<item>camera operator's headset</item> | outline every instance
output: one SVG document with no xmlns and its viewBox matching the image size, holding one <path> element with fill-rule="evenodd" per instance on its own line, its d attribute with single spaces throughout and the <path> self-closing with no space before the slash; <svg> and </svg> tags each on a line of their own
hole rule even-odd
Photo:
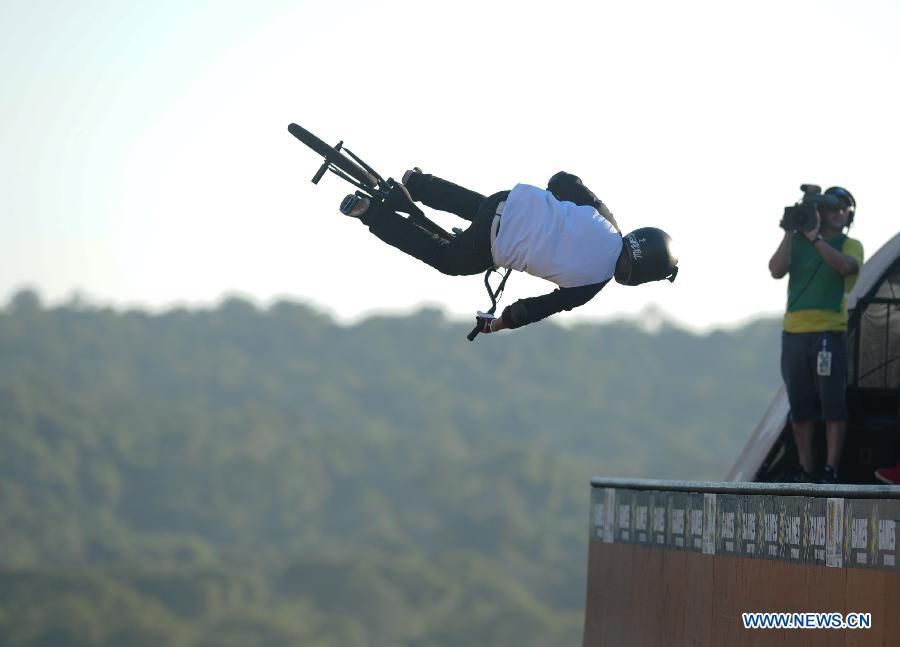
<svg viewBox="0 0 900 647">
<path fill-rule="evenodd" d="M 854 198 L 851 193 L 842 187 L 838 186 L 834 186 L 827 189 L 824 194 L 833 196 L 837 198 L 846 200 L 849 204 L 849 213 L 847 227 L 851 226 L 855 217 L 856 203 Z"/>
<path fill-rule="evenodd" d="M 833 196 L 837 198 L 846 200 L 849 204 L 849 212 L 847 224 L 848 229 L 852 224 L 855 216 L 856 204 L 855 200 L 851 193 L 842 187 L 834 186 L 827 189 L 824 194 Z M 791 303 L 788 304 L 788 310 L 794 305 L 805 292 L 812 282 L 824 262 L 821 258 L 819 262 L 806 284 L 799 292 Z"/>
</svg>

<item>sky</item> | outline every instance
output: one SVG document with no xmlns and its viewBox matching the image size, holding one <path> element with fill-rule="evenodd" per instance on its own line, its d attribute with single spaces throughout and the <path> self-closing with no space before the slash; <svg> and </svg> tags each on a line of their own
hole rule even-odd
<svg viewBox="0 0 900 647">
<path fill-rule="evenodd" d="M 103 1 L 2 0 L 0 15 L 0 303 L 27 286 L 52 305 L 77 299 L 118 308 L 211 307 L 230 295 L 250 299 L 263 307 L 279 299 L 302 300 L 348 323 L 374 313 L 405 313 L 436 306 L 452 318 L 468 318 L 489 305 L 481 277 L 447 277 L 385 245 L 336 209 L 350 187 L 333 175 L 311 185 L 319 158 L 287 133 L 287 124 L 295 121 L 332 143 L 342 140 L 383 174 L 398 177 L 413 165 L 488 195 L 521 182 L 541 186 L 559 169 L 575 173 L 612 209 L 623 230 L 656 225 L 672 234 L 680 260 L 678 280 L 629 288 L 611 284 L 587 305 L 555 318 L 563 323 L 626 316 L 667 318 L 698 331 L 780 313 L 787 285 L 770 277 L 766 264 L 783 236 L 778 224 L 783 207 L 798 200 L 800 183 L 840 184 L 855 194 L 859 208 L 852 232 L 870 255 L 898 232 L 897 202 L 900 140 L 900 4 L 894 0 L 738 2 L 637 0 L 630 2 L 295 2 Z M 510 279 L 501 306 L 556 287 L 518 272 Z M 465 224 L 451 216 L 430 214 L 447 227 Z"/>
</svg>

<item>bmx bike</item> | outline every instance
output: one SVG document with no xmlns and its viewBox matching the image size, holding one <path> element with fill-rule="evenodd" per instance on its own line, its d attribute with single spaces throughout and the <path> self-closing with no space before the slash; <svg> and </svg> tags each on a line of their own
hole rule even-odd
<svg viewBox="0 0 900 647">
<path fill-rule="evenodd" d="M 331 172 L 357 188 L 357 194 L 376 200 L 383 200 L 404 195 L 393 178 L 385 179 L 358 156 L 343 146 L 343 139 L 334 146 L 330 146 L 314 134 L 295 123 L 291 123 L 287 128 L 290 133 L 324 159 L 321 165 L 312 178 L 312 184 L 318 184 L 326 172 Z M 425 216 L 421 209 L 407 200 L 403 200 L 405 213 L 410 221 L 434 237 L 449 242 L 462 230 L 455 228 L 448 232 Z M 503 273 L 495 267 L 488 270 L 484 276 L 484 284 L 492 304 L 487 313 L 494 314 L 511 270 L 507 268 Z M 491 286 L 491 277 L 496 273 L 502 277 L 496 288 Z M 472 342 L 480 331 L 477 325 L 466 337 Z"/>
</svg>

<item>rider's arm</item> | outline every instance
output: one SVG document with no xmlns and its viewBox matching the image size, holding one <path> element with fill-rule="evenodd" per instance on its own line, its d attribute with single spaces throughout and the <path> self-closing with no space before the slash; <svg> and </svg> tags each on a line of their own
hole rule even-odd
<svg viewBox="0 0 900 647">
<path fill-rule="evenodd" d="M 559 288 L 548 294 L 519 300 L 504 309 L 499 321 L 494 326 L 494 331 L 506 328 L 514 329 L 543 319 L 558 312 L 570 310 L 586 303 L 598 293 L 607 282 L 570 288 Z"/>
<path fill-rule="evenodd" d="M 601 202 L 599 208 L 595 207 L 600 215 L 604 217 L 613 227 L 617 231 L 621 233 L 621 231 L 613 215 L 609 209 L 606 204 Z"/>
<path fill-rule="evenodd" d="M 773 278 L 780 279 L 784 277 L 788 272 L 790 268 L 791 242 L 793 234 L 787 230 L 782 240 L 769 262 L 769 269 Z"/>
<path fill-rule="evenodd" d="M 572 202 L 580 206 L 591 206 L 595 209 L 619 231 L 619 226 L 608 208 L 589 188 L 585 186 L 579 177 L 561 170 L 550 178 L 547 188 L 558 200 Z"/>
</svg>

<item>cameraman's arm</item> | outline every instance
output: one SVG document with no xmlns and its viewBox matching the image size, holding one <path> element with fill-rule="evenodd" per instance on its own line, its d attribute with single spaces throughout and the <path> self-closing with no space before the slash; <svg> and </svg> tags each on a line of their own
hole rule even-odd
<svg viewBox="0 0 900 647">
<path fill-rule="evenodd" d="M 792 232 L 786 230 L 784 238 L 770 260 L 768 267 L 773 278 L 780 279 L 784 277 L 788 272 L 790 268 L 791 244 Z"/>
<path fill-rule="evenodd" d="M 813 239 L 812 244 L 822 257 L 824 261 L 842 275 L 846 276 L 858 273 L 859 269 L 859 265 L 857 261 L 854 257 L 839 252 L 821 238 Z"/>
</svg>

